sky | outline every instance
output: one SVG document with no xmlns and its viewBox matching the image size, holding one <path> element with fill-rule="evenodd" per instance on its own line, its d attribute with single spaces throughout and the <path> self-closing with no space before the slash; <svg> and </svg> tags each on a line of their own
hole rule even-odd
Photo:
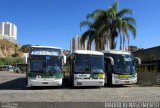
<svg viewBox="0 0 160 108">
<path fill-rule="evenodd" d="M 87 14 L 92 12 L 97 9 L 107 9 L 113 4 L 114 0 L 0 0 L 0 22 L 8 21 L 16 24 L 17 28 L 17 33 L 18 43 L 22 45 L 27 44 L 36 45 L 40 45 L 60 47 L 64 49 L 70 49 L 70 38 L 83 33 L 85 31 L 80 29 L 80 22 L 84 20 Z M 131 38 L 130 45 L 135 45 L 141 48 L 148 48 L 160 45 L 160 0 L 119 0 L 119 8 L 121 9 L 125 8 L 129 8 L 133 10 L 133 16 L 137 22 L 136 29 L 137 27 L 137 35 L 136 39 Z M 117 42 L 119 41 L 117 38 Z"/>
</svg>

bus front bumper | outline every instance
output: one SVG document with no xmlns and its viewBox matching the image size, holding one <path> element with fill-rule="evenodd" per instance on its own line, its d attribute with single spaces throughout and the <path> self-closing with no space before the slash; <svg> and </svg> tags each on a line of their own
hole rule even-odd
<svg viewBox="0 0 160 108">
<path fill-rule="evenodd" d="M 74 86 L 104 86 L 105 80 L 103 79 L 78 79 L 74 80 Z"/>
<path fill-rule="evenodd" d="M 122 85 L 133 84 L 137 83 L 137 78 L 132 78 L 134 79 L 112 79 L 112 84 L 115 85 Z"/>
<path fill-rule="evenodd" d="M 62 84 L 62 79 L 46 79 L 48 78 L 44 79 L 29 79 L 28 77 L 28 87 L 35 86 L 61 86 Z"/>
</svg>

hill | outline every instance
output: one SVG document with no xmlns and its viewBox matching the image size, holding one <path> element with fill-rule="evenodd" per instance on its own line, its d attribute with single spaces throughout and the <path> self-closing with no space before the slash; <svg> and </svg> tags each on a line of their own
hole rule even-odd
<svg viewBox="0 0 160 108">
<path fill-rule="evenodd" d="M 24 54 L 20 51 L 19 50 L 21 46 L 17 44 L 11 42 L 7 40 L 0 40 L 0 57 L 20 57 Z"/>
</svg>

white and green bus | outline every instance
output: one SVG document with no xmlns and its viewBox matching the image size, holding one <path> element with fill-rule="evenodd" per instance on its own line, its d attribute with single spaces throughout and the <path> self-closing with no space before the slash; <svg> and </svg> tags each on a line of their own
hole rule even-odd
<svg viewBox="0 0 160 108">
<path fill-rule="evenodd" d="M 63 59 L 62 52 L 61 48 L 45 46 L 32 46 L 30 49 L 27 61 L 28 67 L 27 78 L 27 83 L 28 87 L 35 86 L 61 86 L 62 84 L 63 76 L 62 65 Z"/>
<path fill-rule="evenodd" d="M 73 87 L 74 86 L 104 86 L 105 82 L 104 64 L 104 54 L 101 52 L 85 50 L 76 50 L 67 57 L 67 64 L 69 67 L 70 77 L 70 81 Z"/>
<path fill-rule="evenodd" d="M 103 51 L 104 55 L 105 66 L 106 78 L 106 82 L 107 84 L 118 85 L 133 84 L 137 83 L 137 76 L 136 65 L 140 65 L 141 64 L 141 60 L 137 57 L 134 57 L 131 53 L 127 51 L 117 50 L 109 50 L 107 51 Z"/>
</svg>

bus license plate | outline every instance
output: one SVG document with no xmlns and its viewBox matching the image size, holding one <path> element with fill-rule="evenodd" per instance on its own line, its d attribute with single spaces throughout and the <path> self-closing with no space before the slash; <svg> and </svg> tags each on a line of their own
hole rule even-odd
<svg viewBox="0 0 160 108">
<path fill-rule="evenodd" d="M 42 84 L 48 84 L 48 82 L 42 82 Z"/>
<path fill-rule="evenodd" d="M 129 84 L 129 81 L 125 81 L 126 84 Z"/>
</svg>

